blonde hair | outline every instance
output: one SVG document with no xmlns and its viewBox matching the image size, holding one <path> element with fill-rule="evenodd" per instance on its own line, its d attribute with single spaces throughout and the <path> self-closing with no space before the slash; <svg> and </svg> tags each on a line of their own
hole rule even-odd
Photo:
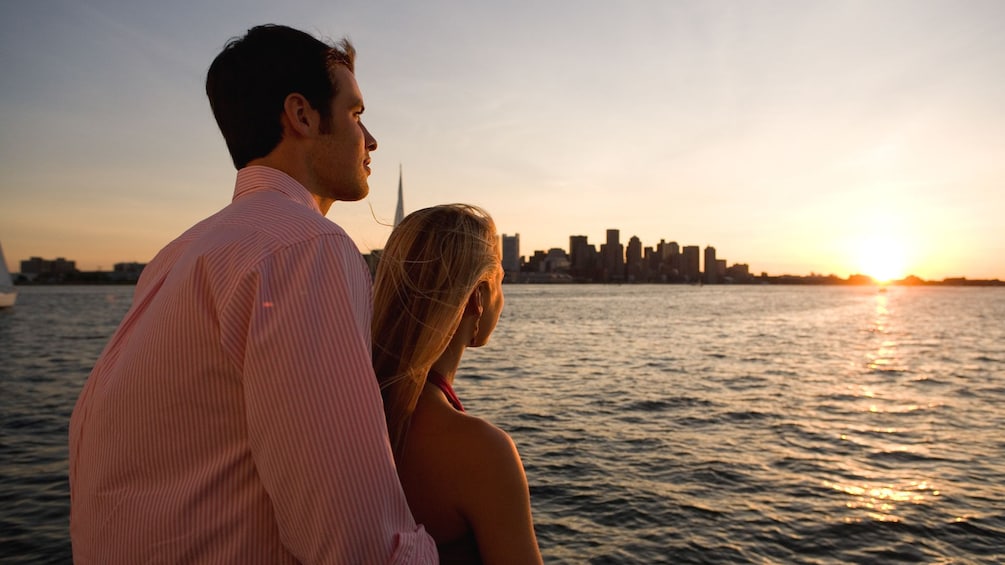
<svg viewBox="0 0 1005 565">
<path fill-rule="evenodd" d="M 431 367 L 447 348 L 462 318 L 468 299 L 479 283 L 497 274 L 501 266 L 501 253 L 494 222 L 482 208 L 463 204 L 449 204 L 419 210 L 407 216 L 393 231 L 379 259 L 374 285 L 374 310 L 372 330 L 374 367 L 381 389 L 390 439 L 396 457 L 400 454 L 414 409 Z"/>
</svg>

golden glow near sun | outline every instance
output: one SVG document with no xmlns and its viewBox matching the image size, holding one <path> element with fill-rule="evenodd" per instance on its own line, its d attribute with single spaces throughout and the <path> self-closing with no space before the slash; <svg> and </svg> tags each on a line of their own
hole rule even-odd
<svg viewBox="0 0 1005 565">
<path fill-rule="evenodd" d="M 905 270 L 906 266 L 905 249 L 902 243 L 888 236 L 879 236 L 862 240 L 861 248 L 857 250 L 860 263 L 859 266 L 861 273 L 870 276 L 877 282 L 884 283 L 906 276 Z"/>
</svg>

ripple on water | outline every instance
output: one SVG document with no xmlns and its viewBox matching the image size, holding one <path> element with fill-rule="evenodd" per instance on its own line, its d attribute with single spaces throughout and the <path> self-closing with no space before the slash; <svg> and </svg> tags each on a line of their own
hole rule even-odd
<svg viewBox="0 0 1005 565">
<path fill-rule="evenodd" d="M 530 285 L 506 287 L 507 306 L 490 345 L 467 352 L 455 385 L 468 410 L 508 430 L 519 447 L 528 474 L 538 535 L 547 563 L 847 563 L 851 562 L 994 563 L 1005 562 L 1005 438 L 1005 362 L 1005 293 L 975 289 L 892 289 L 882 296 L 852 288 Z M 0 342 L 17 344 L 0 350 L 3 391 L 0 398 L 0 517 L 4 554 L 23 555 L 4 562 L 68 563 L 66 460 L 66 421 L 88 369 L 128 305 L 129 290 L 109 301 L 107 289 L 26 289 L 15 311 L 0 314 Z"/>
</svg>

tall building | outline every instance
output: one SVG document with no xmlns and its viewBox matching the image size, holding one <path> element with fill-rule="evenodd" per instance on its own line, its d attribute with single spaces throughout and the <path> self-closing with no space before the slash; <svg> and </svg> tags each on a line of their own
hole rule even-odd
<svg viewBox="0 0 1005 565">
<path fill-rule="evenodd" d="M 402 167 L 399 163 L 399 177 L 397 203 L 393 227 L 397 227 L 404 218 L 403 193 L 402 172 Z"/>
<path fill-rule="evenodd" d="M 620 241 L 620 233 L 618 229 L 608 229 L 606 242 L 602 248 L 603 260 L 603 264 L 606 275 L 605 279 L 609 281 L 623 281 L 625 276 L 624 253 L 624 248 Z"/>
<path fill-rule="evenodd" d="M 626 266 L 627 280 L 631 282 L 636 282 L 642 280 L 642 244 L 640 239 L 636 236 L 632 236 L 629 241 L 626 252 Z"/>
<path fill-rule="evenodd" d="M 502 233 L 501 237 L 502 257 L 502 263 L 504 271 L 508 278 L 517 276 L 521 268 L 521 264 L 519 234 L 511 236 Z"/>
<path fill-rule="evenodd" d="M 585 267 L 583 263 L 585 261 L 587 253 L 586 249 L 589 245 L 587 236 L 578 235 L 574 235 L 569 237 L 569 253 L 571 265 L 573 269 Z"/>
<path fill-rule="evenodd" d="M 661 262 L 661 272 L 666 275 L 666 280 L 671 281 L 677 281 L 681 275 L 680 247 L 676 241 L 672 241 L 667 243 L 662 240 L 657 247 L 657 252 Z"/>
<path fill-rule="evenodd" d="M 643 266 L 644 282 L 657 281 L 665 282 L 667 278 L 661 277 L 662 269 L 662 261 L 660 256 L 656 249 L 650 246 L 645 246 L 643 252 Z"/>
<path fill-rule="evenodd" d="M 589 244 L 587 236 L 578 236 L 570 236 L 570 246 L 569 250 L 570 264 L 570 273 L 573 278 L 584 280 L 595 280 L 598 265 L 597 258 L 597 252 L 594 246 Z"/>
<path fill-rule="evenodd" d="M 699 246 L 684 246 L 681 251 L 680 268 L 680 275 L 685 282 L 698 282 L 700 279 L 700 250 Z"/>
<path fill-rule="evenodd" d="M 704 282 L 707 284 L 717 284 L 719 280 L 716 264 L 716 251 L 714 247 L 710 246 L 706 246 L 704 254 Z"/>
</svg>

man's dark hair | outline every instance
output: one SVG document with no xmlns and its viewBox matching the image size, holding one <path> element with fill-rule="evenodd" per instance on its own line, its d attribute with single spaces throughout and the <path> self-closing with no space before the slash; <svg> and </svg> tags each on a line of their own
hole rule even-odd
<svg viewBox="0 0 1005 565">
<path fill-rule="evenodd" d="M 231 39 L 211 65 L 207 74 L 206 89 L 213 112 L 236 168 L 241 169 L 252 160 L 269 154 L 282 139 L 281 115 L 287 96 L 292 93 L 300 93 L 321 116 L 323 129 L 329 125 L 332 99 L 338 92 L 332 71 L 335 65 L 342 65 L 354 72 L 355 50 L 346 38 L 334 45 L 327 44 L 301 31 L 285 26 L 270 24 L 251 28 L 244 37 Z"/>
</svg>

